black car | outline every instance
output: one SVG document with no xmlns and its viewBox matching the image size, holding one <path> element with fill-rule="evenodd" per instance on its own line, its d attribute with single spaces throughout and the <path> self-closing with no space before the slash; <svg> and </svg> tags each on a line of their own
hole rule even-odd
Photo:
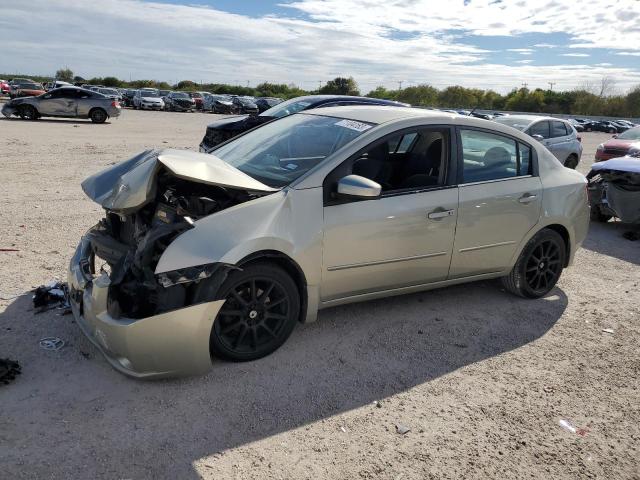
<svg viewBox="0 0 640 480">
<path fill-rule="evenodd" d="M 135 96 L 136 90 L 137 89 L 126 89 L 122 96 L 122 102 L 124 106 L 129 107 L 133 107 L 133 97 Z"/>
<path fill-rule="evenodd" d="M 615 124 L 609 121 L 591 121 L 584 124 L 584 128 L 586 132 L 595 131 L 610 133 L 621 133 L 622 129 Z"/>
<path fill-rule="evenodd" d="M 261 113 L 273 107 L 278 104 L 283 102 L 283 99 L 279 98 L 269 97 L 261 97 L 256 99 L 254 103 L 256 104 L 258 108 L 260 113 Z"/>
<path fill-rule="evenodd" d="M 191 111 L 196 108 L 195 101 L 188 93 L 184 92 L 171 92 L 163 98 L 164 102 L 164 109 L 167 111 Z"/>
<path fill-rule="evenodd" d="M 257 115 L 259 112 L 258 106 L 254 103 L 254 99 L 246 97 L 236 96 L 238 97 L 233 97 L 232 102 L 234 106 L 235 113 L 244 114 Z"/>
<path fill-rule="evenodd" d="M 200 152 L 208 152 L 221 143 L 242 133 L 267 122 L 309 109 L 334 106 L 369 105 L 381 105 L 407 107 L 411 105 L 393 101 L 366 97 L 330 95 L 314 95 L 298 97 L 285 101 L 257 115 L 251 116 L 237 116 L 225 118 L 208 125 L 205 135 L 200 145 Z"/>
<path fill-rule="evenodd" d="M 575 119 L 569 118 L 571 119 L 567 119 L 567 123 L 568 121 L 574 128 L 577 132 L 584 132 L 584 125 L 576 119 Z"/>
</svg>

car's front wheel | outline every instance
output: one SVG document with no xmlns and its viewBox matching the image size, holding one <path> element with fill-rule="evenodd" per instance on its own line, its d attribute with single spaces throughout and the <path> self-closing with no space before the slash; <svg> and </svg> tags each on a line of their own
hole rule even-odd
<svg viewBox="0 0 640 480">
<path fill-rule="evenodd" d="M 18 112 L 19 116 L 23 119 L 28 120 L 37 120 L 38 116 L 38 112 L 37 111 L 33 106 L 29 105 L 25 105 L 21 106 Z"/>
<path fill-rule="evenodd" d="M 232 271 L 220 288 L 217 297 L 226 299 L 215 320 L 210 337 L 210 347 L 212 354 L 232 361 L 245 361 L 258 359 L 271 353 L 281 346 L 291 334 L 299 318 L 300 306 L 300 298 L 297 286 L 288 274 L 278 266 L 268 263 L 256 263 L 243 267 L 243 271 Z M 197 296 L 212 298 L 212 292 L 206 292 L 205 286 Z"/>
<path fill-rule="evenodd" d="M 559 279 L 566 262 L 566 245 L 561 235 L 552 229 L 543 229 L 531 238 L 524 248 L 511 272 L 507 276 L 502 278 L 503 286 L 510 292 L 522 297 L 533 298 L 539 298 L 547 294 L 555 285 Z"/>
</svg>

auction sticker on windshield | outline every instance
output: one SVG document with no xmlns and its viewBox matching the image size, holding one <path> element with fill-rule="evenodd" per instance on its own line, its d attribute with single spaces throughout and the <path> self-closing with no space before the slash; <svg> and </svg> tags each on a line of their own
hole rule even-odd
<svg viewBox="0 0 640 480">
<path fill-rule="evenodd" d="M 335 125 L 342 126 L 346 128 L 360 132 L 366 131 L 373 126 L 366 123 L 350 120 L 345 119 L 335 123 Z"/>
</svg>

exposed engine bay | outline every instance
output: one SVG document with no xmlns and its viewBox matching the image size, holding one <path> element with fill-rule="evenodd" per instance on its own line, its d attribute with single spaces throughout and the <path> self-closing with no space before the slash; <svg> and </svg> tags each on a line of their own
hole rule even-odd
<svg viewBox="0 0 640 480">
<path fill-rule="evenodd" d="M 108 313 L 115 318 L 125 317 L 135 319 L 147 317 L 193 304 L 201 280 L 218 275 L 223 282 L 228 270 L 236 267 L 230 265 L 218 264 L 187 268 L 183 271 L 155 275 L 155 268 L 162 254 L 172 241 L 183 232 L 192 228 L 197 220 L 233 206 L 255 199 L 267 193 L 206 183 L 180 178 L 167 167 L 159 163 L 151 171 L 149 161 L 160 156 L 155 152 L 146 152 L 141 161 L 133 162 L 125 174 L 119 175 L 112 192 L 108 192 L 109 202 L 119 202 L 118 194 L 132 190 L 124 180 L 139 168 L 144 168 L 146 172 L 153 171 L 151 182 L 145 180 L 146 196 L 142 198 L 134 192 L 129 193 L 139 203 L 133 206 L 129 203 L 125 208 L 114 209 L 105 207 L 106 216 L 84 236 L 90 245 L 91 257 L 84 269 L 88 275 L 108 274 L 110 281 L 108 304 Z M 100 189 L 104 199 L 107 189 L 90 184 L 83 187 L 89 196 Z M 100 175 L 108 175 L 108 170 L 93 177 L 100 179 Z"/>
<path fill-rule="evenodd" d="M 592 219 L 606 221 L 612 217 L 616 217 L 625 223 L 640 224 L 640 158 L 627 156 L 594 164 L 587 177 L 589 181 L 589 193 L 592 215 Z"/>
</svg>

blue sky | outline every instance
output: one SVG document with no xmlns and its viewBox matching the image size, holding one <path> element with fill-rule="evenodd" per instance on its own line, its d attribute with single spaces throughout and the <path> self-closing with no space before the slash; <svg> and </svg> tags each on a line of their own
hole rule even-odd
<svg viewBox="0 0 640 480">
<path fill-rule="evenodd" d="M 353 75 L 364 93 L 380 85 L 390 88 L 426 83 L 442 88 L 454 84 L 506 92 L 525 83 L 531 88 L 554 85 L 554 89 L 595 88 L 604 76 L 614 78 L 616 91 L 623 92 L 640 83 L 640 0 L 600 0 L 584 6 L 574 0 L 515 1 L 489 0 L 450 0 L 442 3 L 431 0 L 282 0 L 278 1 L 238 0 L 30 0 L 26 5 L 15 1 L 3 6 L 0 18 L 0 40 L 3 46 L 0 71 L 51 75 L 58 68 L 65 65 L 84 77 L 114 75 L 124 78 L 146 78 L 174 82 L 184 79 L 254 85 L 263 81 L 296 84 L 308 90 L 338 75 Z"/>
</svg>

